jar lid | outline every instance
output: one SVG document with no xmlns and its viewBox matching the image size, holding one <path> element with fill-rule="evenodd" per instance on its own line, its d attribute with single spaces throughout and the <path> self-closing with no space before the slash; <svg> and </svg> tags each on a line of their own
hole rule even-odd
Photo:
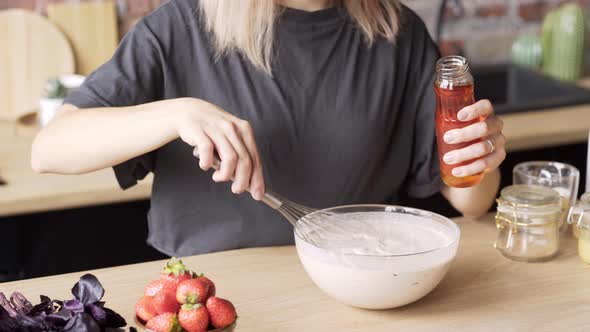
<svg viewBox="0 0 590 332">
<path fill-rule="evenodd" d="M 532 209 L 546 209 L 561 208 L 561 202 L 559 193 L 551 188 L 537 185 L 514 185 L 504 188 L 501 192 L 501 199 L 510 205 L 515 206 Z"/>
</svg>

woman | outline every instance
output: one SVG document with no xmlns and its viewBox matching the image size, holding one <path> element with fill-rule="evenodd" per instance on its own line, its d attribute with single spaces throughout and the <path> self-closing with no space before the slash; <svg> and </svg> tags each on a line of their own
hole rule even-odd
<svg viewBox="0 0 590 332">
<path fill-rule="evenodd" d="M 149 216 L 149 243 L 168 255 L 185 255 L 243 247 L 292 243 L 292 228 L 278 213 L 240 193 L 248 190 L 255 200 L 260 200 L 267 185 L 294 201 L 317 208 L 354 203 L 397 203 L 402 196 L 425 198 L 441 191 L 461 213 L 474 216 L 483 214 L 493 202 L 499 183 L 498 167 L 505 155 L 501 121 L 495 117 L 489 101 L 480 101 L 459 113 L 465 121 L 481 116 L 488 117 L 485 122 L 445 133 L 448 143 L 464 142 L 483 137 L 485 141 L 445 155 L 445 162 L 452 164 L 476 158 L 472 164 L 453 169 L 457 177 L 486 171 L 483 183 L 468 189 L 444 188 L 439 176 L 433 115 L 435 104 L 433 89 L 434 67 L 439 54 L 422 21 L 411 11 L 394 0 L 331 1 L 323 0 L 172 0 L 138 23 L 124 39 L 113 58 L 87 78 L 84 86 L 70 95 L 57 118 L 37 136 L 32 149 L 32 168 L 41 173 L 79 174 L 113 166 L 120 185 L 127 189 L 150 172 L 155 173 Z M 215 153 L 221 158 L 221 169 L 210 174 L 201 170 L 210 170 Z M 193 156 L 198 149 L 200 161 Z"/>
</svg>

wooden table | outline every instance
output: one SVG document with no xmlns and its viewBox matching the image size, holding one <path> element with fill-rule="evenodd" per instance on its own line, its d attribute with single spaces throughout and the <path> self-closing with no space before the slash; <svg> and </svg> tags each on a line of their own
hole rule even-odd
<svg viewBox="0 0 590 332">
<path fill-rule="evenodd" d="M 583 263 L 577 255 L 575 241 L 569 237 L 563 242 L 560 256 L 547 263 L 523 263 L 511 261 L 500 255 L 492 246 L 496 232 L 491 214 L 479 221 L 456 219 L 462 230 L 462 238 L 458 256 L 444 280 L 432 293 L 417 302 L 398 309 L 379 311 L 362 310 L 345 306 L 324 295 L 309 279 L 302 268 L 293 247 L 281 247 L 238 250 L 184 258 L 185 263 L 197 270 L 205 273 L 216 282 L 219 296 L 229 298 L 235 303 L 240 317 L 237 331 L 299 331 L 355 331 L 388 332 L 392 331 L 479 332 L 565 331 L 569 332 L 590 331 L 590 266 Z M 105 299 L 108 306 L 121 313 L 129 323 L 133 323 L 134 305 L 149 280 L 155 279 L 164 262 L 160 261 L 91 271 L 102 281 L 106 291 Z M 69 290 L 83 273 L 71 274 L 0 284 L 0 292 L 22 291 L 28 298 L 36 300 L 39 293 L 61 299 L 70 297 Z"/>
<path fill-rule="evenodd" d="M 126 191 L 120 189 L 110 169 L 80 176 L 40 175 L 33 172 L 30 167 L 30 149 L 33 138 L 31 134 L 21 136 L 15 135 L 14 123 L 0 122 L 0 175 L 8 184 L 0 187 L 0 217 L 28 213 L 64 209 L 150 198 L 152 180 L 150 176 L 138 185 Z M 501 116 L 505 124 L 504 134 L 507 138 L 507 151 L 514 151 L 585 142 L 590 128 L 590 105 L 577 106 L 539 112 L 525 112 Z M 590 87 L 590 79 L 582 80 L 580 84 Z"/>
</svg>

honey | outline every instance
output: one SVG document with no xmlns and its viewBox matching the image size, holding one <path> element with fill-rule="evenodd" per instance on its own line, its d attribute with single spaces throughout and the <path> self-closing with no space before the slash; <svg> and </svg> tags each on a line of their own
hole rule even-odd
<svg viewBox="0 0 590 332">
<path fill-rule="evenodd" d="M 590 264 L 590 235 L 588 230 L 583 230 L 579 233 L 585 233 L 584 235 L 580 234 L 580 236 L 578 240 L 578 252 L 580 257 L 585 263 Z"/>
<path fill-rule="evenodd" d="M 443 138 L 445 133 L 454 129 L 459 129 L 484 120 L 483 118 L 477 118 L 466 122 L 458 120 L 457 115 L 460 110 L 467 106 L 471 105 L 475 102 L 474 95 L 474 85 L 473 78 L 469 71 L 469 66 L 464 58 L 457 56 L 449 56 L 439 60 L 437 64 L 437 79 L 435 83 L 435 89 L 437 104 L 435 115 L 436 131 L 441 176 L 443 180 L 448 186 L 455 187 L 469 187 L 480 183 L 483 176 L 483 173 L 462 177 L 455 177 L 452 173 L 452 169 L 469 164 L 474 160 L 465 161 L 457 164 L 449 165 L 443 161 L 443 156 L 448 152 L 466 147 L 482 140 L 478 139 L 472 141 L 456 144 L 447 144 Z"/>
<path fill-rule="evenodd" d="M 573 224 L 572 227 L 574 234 L 578 239 L 578 253 L 581 259 L 586 263 L 590 264 L 590 193 L 585 193 L 577 203 L 576 203 L 568 217 L 568 223 Z"/>
</svg>

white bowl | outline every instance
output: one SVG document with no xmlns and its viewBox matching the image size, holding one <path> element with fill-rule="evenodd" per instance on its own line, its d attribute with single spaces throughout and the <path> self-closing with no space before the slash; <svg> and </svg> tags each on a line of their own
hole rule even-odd
<svg viewBox="0 0 590 332">
<path fill-rule="evenodd" d="M 437 214 L 422 210 L 396 206 L 372 205 L 354 205 L 322 210 L 334 213 L 382 212 L 391 213 L 392 220 L 411 223 L 426 219 L 435 222 L 437 231 L 443 230 L 448 238 L 445 244 L 422 252 L 412 252 L 396 255 L 366 255 L 346 253 L 336 253 L 329 249 L 319 247 L 303 240 L 295 229 L 296 248 L 301 262 L 305 270 L 316 285 L 327 294 L 338 301 L 351 306 L 369 309 L 388 309 L 402 306 L 422 298 L 434 289 L 444 277 L 457 253 L 460 236 L 460 229 L 453 221 Z"/>
</svg>

